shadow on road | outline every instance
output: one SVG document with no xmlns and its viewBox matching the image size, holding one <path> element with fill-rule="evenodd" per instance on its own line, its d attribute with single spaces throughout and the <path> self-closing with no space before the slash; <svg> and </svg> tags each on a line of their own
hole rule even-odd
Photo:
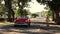
<svg viewBox="0 0 60 34">
<path fill-rule="evenodd" d="M 55 32 L 60 32 L 60 27 L 54 26 L 48 26 L 50 27 L 44 26 L 38 26 L 41 28 L 39 29 L 48 30 Z M 32 22 L 35 24 L 43 24 L 43 25 L 48 23 L 44 22 Z M 56 25 L 58 24 L 50 23 L 48 24 L 51 25 Z"/>
<path fill-rule="evenodd" d="M 30 31 L 28 31 L 26 30 L 36 29 L 40 29 L 40 26 L 38 25 L 30 25 L 32 26 L 28 28 L 24 26 L 19 27 L 21 26 L 16 27 L 8 25 L 3 25 L 5 26 L 0 27 L 0 29 L 3 29 L 2 32 L 15 32 L 28 34 L 52 34 L 54 33 L 46 32 L 31 32 L 34 30 Z M 13 30 L 11 29 L 16 29 L 20 31 Z M 11 23 L 11 25 L 12 25 L 12 24 Z M 22 30 L 24 31 L 21 31 Z M 35 30 L 35 31 L 36 31 L 37 30 Z"/>
<path fill-rule="evenodd" d="M 47 24 L 45 23 L 33 23 L 37 25 L 31 25 L 30 27 L 22 26 L 14 27 L 13 24 L 8 25 L 4 25 L 0 27 L 1 30 L 0 31 L 5 32 L 16 32 L 20 33 L 33 34 L 52 34 L 55 32 L 60 32 L 60 27 L 52 26 L 49 27 L 45 26 L 41 26 L 36 24 Z M 32 32 L 27 30 L 33 30 L 31 29 L 40 29 L 48 31 L 51 31 L 49 32 Z M 53 33 L 49 33 L 52 32 L 53 32 Z M 22 30 L 22 31 L 21 32 L 21 30 Z M 36 31 L 37 30 L 35 30 L 35 31 Z"/>
<path fill-rule="evenodd" d="M 60 27 L 52 26 L 47 27 L 45 26 L 40 26 L 40 29 L 47 30 L 52 32 L 56 32 L 54 33 L 59 32 L 60 32 Z"/>
<path fill-rule="evenodd" d="M 48 24 L 45 22 L 33 22 L 33 24 Z M 59 24 L 53 23 L 48 23 L 51 25 L 57 25 Z"/>
<path fill-rule="evenodd" d="M 2 34 L 1 32 L 0 34 Z"/>
<path fill-rule="evenodd" d="M 15 29 L 24 30 L 36 29 L 40 29 L 40 25 L 32 25 L 29 27 L 24 26 L 20 26 L 14 27 L 13 24 L 9 24 L 11 25 L 5 25 L 1 27 L 0 28 L 1 29 L 6 30 L 8 33 L 11 29 Z"/>
</svg>

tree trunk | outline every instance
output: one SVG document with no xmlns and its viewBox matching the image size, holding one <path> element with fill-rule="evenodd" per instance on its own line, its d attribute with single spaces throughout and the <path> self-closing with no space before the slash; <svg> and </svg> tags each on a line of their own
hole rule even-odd
<svg viewBox="0 0 60 34">
<path fill-rule="evenodd" d="M 56 12 L 54 11 L 52 11 L 52 16 L 54 22 L 56 19 Z"/>
<path fill-rule="evenodd" d="M 54 11 L 52 11 L 52 16 L 53 20 L 51 21 L 54 21 Z"/>
<path fill-rule="evenodd" d="M 5 5 L 8 11 L 7 10 L 8 14 L 8 21 L 12 21 L 12 18 L 11 17 L 13 16 L 14 19 L 14 12 L 12 9 L 12 5 L 11 0 L 3 0 L 5 1 Z M 13 13 L 13 14 L 12 14 L 12 13 Z"/>
<path fill-rule="evenodd" d="M 59 11 L 56 11 L 56 18 L 55 22 L 58 24 L 60 24 L 60 22 Z"/>
</svg>

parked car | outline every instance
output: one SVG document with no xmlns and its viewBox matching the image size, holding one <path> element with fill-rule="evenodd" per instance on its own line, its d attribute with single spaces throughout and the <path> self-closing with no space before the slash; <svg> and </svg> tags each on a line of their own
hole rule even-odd
<svg viewBox="0 0 60 34">
<path fill-rule="evenodd" d="M 14 22 L 14 26 L 21 25 L 25 25 L 30 26 L 30 22 L 31 23 L 29 18 L 25 16 L 21 16 L 23 17 L 17 17 Z"/>
</svg>

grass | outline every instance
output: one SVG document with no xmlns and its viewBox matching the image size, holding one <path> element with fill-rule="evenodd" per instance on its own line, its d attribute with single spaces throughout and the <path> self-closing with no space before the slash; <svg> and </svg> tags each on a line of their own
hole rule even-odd
<svg viewBox="0 0 60 34">
<path fill-rule="evenodd" d="M 0 24 L 9 24 L 10 22 L 5 21 L 1 22 L 0 20 Z"/>
</svg>

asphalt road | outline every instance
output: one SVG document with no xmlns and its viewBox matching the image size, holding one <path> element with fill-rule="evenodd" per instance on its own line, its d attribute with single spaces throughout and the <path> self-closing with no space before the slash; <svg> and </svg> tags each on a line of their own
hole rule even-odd
<svg viewBox="0 0 60 34">
<path fill-rule="evenodd" d="M 0 34 L 60 34 L 60 25 L 49 25 L 49 27 L 47 27 L 45 22 L 32 22 L 30 27 L 22 26 L 20 26 L 14 27 L 14 24 L 0 24 Z"/>
</svg>

